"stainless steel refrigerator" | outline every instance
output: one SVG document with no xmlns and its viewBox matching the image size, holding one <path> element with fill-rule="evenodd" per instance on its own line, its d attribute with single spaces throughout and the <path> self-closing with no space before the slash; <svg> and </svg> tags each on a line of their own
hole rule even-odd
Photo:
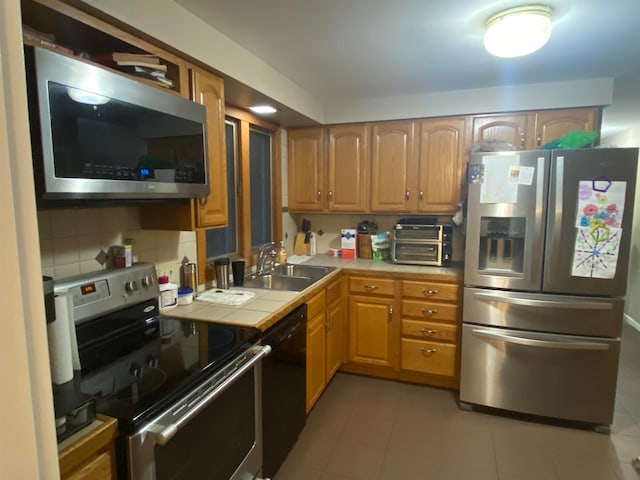
<svg viewBox="0 0 640 480">
<path fill-rule="evenodd" d="M 472 408 L 476 405 L 590 424 L 599 430 L 607 431 L 613 417 L 623 312 L 626 289 L 638 154 L 638 148 L 527 151 L 472 154 L 470 160 L 466 228 L 460 401 L 461 407 Z"/>
</svg>

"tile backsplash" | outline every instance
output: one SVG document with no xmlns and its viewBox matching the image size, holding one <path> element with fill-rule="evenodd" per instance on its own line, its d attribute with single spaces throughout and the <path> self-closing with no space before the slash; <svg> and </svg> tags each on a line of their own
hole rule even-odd
<svg viewBox="0 0 640 480">
<path fill-rule="evenodd" d="M 340 248 L 341 244 L 340 234 L 342 228 L 357 228 L 357 224 L 365 220 L 376 222 L 379 228 L 378 232 L 390 231 L 398 219 L 413 216 L 398 214 L 393 215 L 351 214 L 310 214 L 288 213 L 283 216 L 283 230 L 288 236 L 290 244 L 284 243 L 293 253 L 293 241 L 296 231 L 299 231 L 302 219 L 311 220 L 311 230 L 317 234 L 317 254 L 327 254 L 330 248 Z M 464 238 L 461 227 L 454 226 L 453 233 L 453 261 L 464 261 Z M 436 217 L 439 223 L 453 224 L 451 215 Z"/>
<path fill-rule="evenodd" d="M 38 217 L 42 270 L 42 274 L 58 279 L 99 270 L 107 267 L 101 263 L 101 252 L 107 253 L 112 246 L 124 244 L 129 238 L 132 242 L 133 262 L 151 262 L 155 264 L 158 275 L 169 275 L 172 282 L 179 283 L 180 275 L 180 265 L 184 257 L 196 262 L 196 236 L 194 232 L 183 232 L 152 230 L 141 230 L 140 225 L 140 206 L 117 206 L 112 207 L 39 210 Z"/>
</svg>

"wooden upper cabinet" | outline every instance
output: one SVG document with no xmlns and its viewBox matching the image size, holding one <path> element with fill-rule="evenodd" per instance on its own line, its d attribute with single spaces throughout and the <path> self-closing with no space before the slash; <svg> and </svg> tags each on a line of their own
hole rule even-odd
<svg viewBox="0 0 640 480">
<path fill-rule="evenodd" d="M 293 130 L 288 132 L 288 206 L 290 211 L 323 211 L 325 207 L 325 194 L 328 193 L 324 189 L 326 175 L 325 171 L 324 154 L 324 131 L 322 127 Z"/>
<path fill-rule="evenodd" d="M 572 131 L 581 130 L 588 132 L 595 131 L 599 132 L 600 128 L 600 112 L 598 108 L 583 108 L 579 109 L 573 109 L 542 111 L 536 114 L 535 139 L 536 145 L 532 148 L 537 148 L 544 145 L 552 140 L 559 139 L 567 133 Z"/>
<path fill-rule="evenodd" d="M 190 70 L 191 80 L 191 99 L 205 105 L 206 109 L 207 133 L 207 154 L 208 160 L 210 192 L 208 198 L 165 202 L 144 206 L 141 210 L 141 227 L 147 229 L 157 229 L 190 231 L 200 229 L 226 226 L 228 222 L 226 152 L 224 122 L 224 85 L 223 80 L 208 72 L 194 67 Z"/>
<path fill-rule="evenodd" d="M 370 175 L 369 128 L 366 124 L 350 125 L 333 126 L 328 128 L 328 210 L 334 212 L 367 212 L 369 205 L 369 183 Z"/>
<path fill-rule="evenodd" d="M 522 150 L 527 149 L 527 137 L 529 125 L 531 119 L 529 113 L 513 113 L 515 114 L 482 115 L 472 117 L 473 143 L 491 142 L 496 141 L 505 142 L 511 145 L 517 150 Z"/>
<path fill-rule="evenodd" d="M 463 116 L 453 118 L 431 119 L 418 122 L 419 148 L 418 162 L 419 168 L 419 174 L 417 204 L 417 211 L 433 214 L 441 214 L 455 212 L 460 198 L 463 181 L 466 138 L 465 140 L 466 120 Z"/>
<path fill-rule="evenodd" d="M 224 117 L 224 84 L 223 80 L 205 71 L 193 67 L 191 74 L 192 100 L 205 105 L 207 120 L 207 150 L 209 161 L 209 174 L 210 194 L 205 200 L 197 200 L 196 223 L 197 228 L 204 228 L 228 225 L 228 205 L 226 155 Z"/>
<path fill-rule="evenodd" d="M 516 150 L 531 150 L 539 148 L 552 140 L 559 139 L 570 131 L 583 130 L 588 132 L 600 130 L 600 109 L 595 107 L 582 108 L 525 112 L 513 114 L 483 115 L 473 117 L 473 142 L 478 143 L 489 140 L 499 140 L 512 144 Z"/>
<path fill-rule="evenodd" d="M 415 204 L 417 196 L 417 175 L 416 148 L 414 140 L 415 123 L 411 121 L 405 122 L 386 122 L 373 125 L 372 136 L 372 157 L 371 212 L 405 212 L 411 210 L 411 205 Z"/>
</svg>

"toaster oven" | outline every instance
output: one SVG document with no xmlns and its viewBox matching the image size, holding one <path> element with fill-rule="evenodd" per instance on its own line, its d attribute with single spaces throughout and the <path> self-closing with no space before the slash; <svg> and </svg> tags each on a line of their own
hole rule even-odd
<svg viewBox="0 0 640 480">
<path fill-rule="evenodd" d="M 404 219 L 392 227 L 391 258 L 394 263 L 439 266 L 446 266 L 451 263 L 452 249 L 452 225 L 423 223 L 409 219 Z"/>
</svg>

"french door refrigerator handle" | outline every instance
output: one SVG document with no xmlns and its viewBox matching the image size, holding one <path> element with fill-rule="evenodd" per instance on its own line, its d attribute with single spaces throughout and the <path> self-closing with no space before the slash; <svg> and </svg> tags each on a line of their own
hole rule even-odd
<svg viewBox="0 0 640 480">
<path fill-rule="evenodd" d="M 495 332 L 490 330 L 478 329 L 472 329 L 472 333 L 476 336 L 482 338 L 488 338 L 518 345 L 547 348 L 570 350 L 595 350 L 600 351 L 609 349 L 609 345 L 605 343 L 595 342 L 561 341 L 538 340 L 536 339 L 519 337 L 519 336 Z"/>
<path fill-rule="evenodd" d="M 198 399 L 198 403 L 192 406 L 189 406 L 189 410 L 174 422 L 168 425 L 157 423 L 148 427 L 148 433 L 153 436 L 156 444 L 163 446 L 167 444 L 183 426 L 187 424 L 191 419 L 205 408 L 225 391 L 227 388 L 265 356 L 269 354 L 272 350 L 269 345 L 252 347 L 254 356 L 222 381 L 215 389 L 204 396 L 204 398 Z"/>
<path fill-rule="evenodd" d="M 551 244 L 551 248 L 546 248 L 547 262 L 545 266 L 551 267 L 550 274 L 555 270 L 554 266 L 558 266 L 561 262 L 558 256 L 560 251 L 560 245 L 562 234 L 563 196 L 564 164 L 564 156 L 559 156 L 555 158 L 555 179 L 553 205 L 550 198 L 548 209 L 547 235 L 552 234 Z M 552 176 L 553 168 L 552 166 L 550 174 Z M 551 161 L 554 160 L 552 155 Z M 553 214 L 553 222 L 551 217 Z"/>
<path fill-rule="evenodd" d="M 565 301 L 543 300 L 524 298 L 511 297 L 490 293 L 478 292 L 474 292 L 474 296 L 480 300 L 488 300 L 515 305 L 529 307 L 534 307 L 582 310 L 612 310 L 614 306 L 610 303 L 582 301 Z"/>
</svg>

